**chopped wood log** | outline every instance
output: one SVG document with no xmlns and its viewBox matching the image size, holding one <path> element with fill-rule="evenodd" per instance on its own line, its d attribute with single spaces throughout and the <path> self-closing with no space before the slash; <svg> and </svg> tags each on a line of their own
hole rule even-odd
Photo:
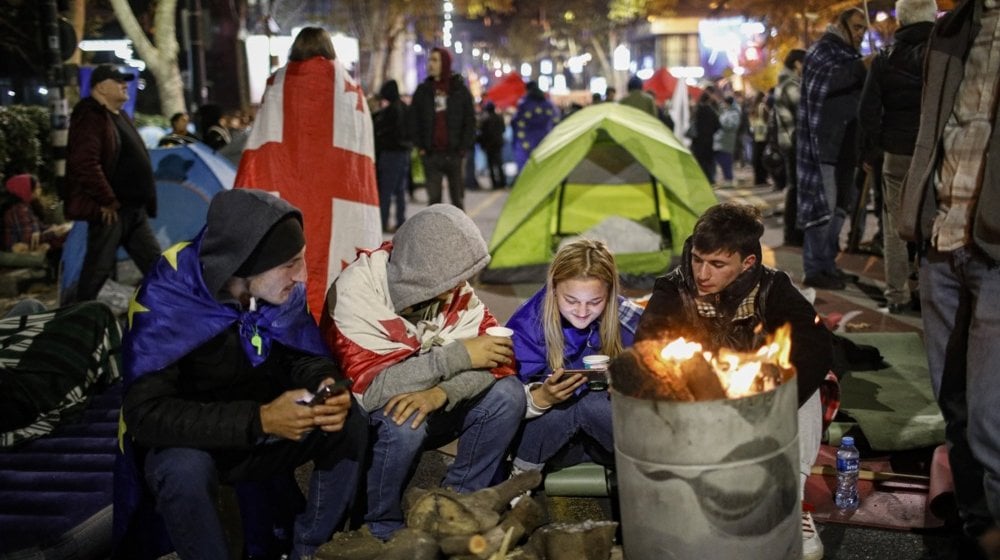
<svg viewBox="0 0 1000 560">
<path fill-rule="evenodd" d="M 537 486 L 541 481 L 541 473 L 537 471 L 529 471 L 495 486 L 464 495 L 445 489 L 437 489 L 411 493 L 408 500 L 410 504 L 406 512 L 406 523 L 408 527 L 422 530 L 439 537 L 451 535 L 467 535 L 486 531 L 496 526 L 500 520 L 500 512 L 507 508 L 511 499 Z"/>
<path fill-rule="evenodd" d="M 470 555 L 478 557 L 487 550 L 489 544 L 487 539 L 484 535 L 478 534 L 470 535 L 458 535 L 441 537 L 438 543 L 442 553 L 448 556 L 459 556 Z"/>
<path fill-rule="evenodd" d="M 586 521 L 578 524 L 559 523 L 546 525 L 534 532 L 529 540 L 529 546 L 540 554 L 538 555 L 548 560 L 608 560 L 618 522 L 608 521 Z"/>
<path fill-rule="evenodd" d="M 512 544 L 516 544 L 526 535 L 530 534 L 545 522 L 545 515 L 543 507 L 536 499 L 526 496 L 519 500 L 515 506 L 508 512 L 506 513 L 501 521 L 500 526 L 505 531 L 509 529 L 513 529 Z"/>
<path fill-rule="evenodd" d="M 332 536 L 332 540 L 324 544 L 317 549 L 314 555 L 317 560 L 374 560 L 386 551 L 387 545 L 365 529 L 364 530 L 336 533 Z"/>
<path fill-rule="evenodd" d="M 377 560 L 437 560 L 439 556 L 439 547 L 436 538 L 426 532 L 410 528 L 405 528 L 396 532 L 388 542 L 385 552 L 379 556 Z"/>
</svg>

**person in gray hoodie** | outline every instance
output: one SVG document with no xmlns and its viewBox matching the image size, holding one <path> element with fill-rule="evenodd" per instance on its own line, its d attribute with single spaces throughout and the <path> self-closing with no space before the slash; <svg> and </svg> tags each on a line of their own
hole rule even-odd
<svg viewBox="0 0 1000 560">
<path fill-rule="evenodd" d="M 314 461 L 306 509 L 295 520 L 291 558 L 309 557 L 344 522 L 352 501 L 366 448 L 365 414 L 353 408 L 350 394 L 343 390 L 323 400 L 310 393 L 344 380 L 305 304 L 305 242 L 300 211 L 288 203 L 261 190 L 237 189 L 216 194 L 209 207 L 206 226 L 193 241 L 168 248 L 146 277 L 129 306 L 129 328 L 123 341 L 124 397 L 122 412 L 126 429 L 122 437 L 124 468 L 117 471 L 143 477 L 180 558 L 228 558 L 227 540 L 214 503 L 219 483 L 242 484 L 287 477 L 302 463 Z M 138 557 L 123 548 L 128 546 L 128 534 L 118 518 L 139 510 L 142 495 L 124 496 L 143 484 L 116 473 L 116 503 L 117 557 Z M 271 513 L 258 503 L 256 508 L 243 508 L 244 520 Z M 247 527 L 247 539 L 258 535 Z"/>
<path fill-rule="evenodd" d="M 375 439 L 367 479 L 368 507 L 365 520 L 373 535 L 385 540 L 404 525 L 400 501 L 419 453 L 458 438 L 458 453 L 442 484 L 464 494 L 489 486 L 525 413 L 525 395 L 512 367 L 513 352 L 511 338 L 485 334 L 498 323 L 467 282 L 491 260 L 484 240 L 472 220 L 455 206 L 436 204 L 413 215 L 398 230 L 393 240 L 372 251 L 360 251 L 358 259 L 342 272 L 328 294 L 322 329 L 345 373 L 354 381 L 353 389 L 368 414 Z"/>
</svg>

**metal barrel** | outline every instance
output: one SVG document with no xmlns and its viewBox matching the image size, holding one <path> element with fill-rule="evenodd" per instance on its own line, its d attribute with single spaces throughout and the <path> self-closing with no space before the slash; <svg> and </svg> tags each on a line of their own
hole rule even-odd
<svg viewBox="0 0 1000 560">
<path fill-rule="evenodd" d="M 613 421 L 617 475 L 625 557 L 630 560 L 692 559 L 697 560 L 801 559 L 802 544 L 797 422 L 797 390 L 794 378 L 774 390 L 744 398 L 694 402 L 663 401 L 639 399 L 612 390 Z"/>
</svg>

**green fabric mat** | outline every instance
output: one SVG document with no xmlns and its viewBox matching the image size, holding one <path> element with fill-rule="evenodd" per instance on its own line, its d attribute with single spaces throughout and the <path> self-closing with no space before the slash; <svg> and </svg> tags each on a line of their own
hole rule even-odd
<svg viewBox="0 0 1000 560">
<path fill-rule="evenodd" d="M 871 345 L 879 349 L 889 367 L 880 370 L 851 372 L 841 379 L 841 410 L 856 420 L 873 450 L 896 451 L 933 446 L 944 442 L 944 421 L 933 395 L 929 377 L 925 350 L 920 335 L 916 333 L 850 333 L 844 335 L 855 343 Z"/>
</svg>

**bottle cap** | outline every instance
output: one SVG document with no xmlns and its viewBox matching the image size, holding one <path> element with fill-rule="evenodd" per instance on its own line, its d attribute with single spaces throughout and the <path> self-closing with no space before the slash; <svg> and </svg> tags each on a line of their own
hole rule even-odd
<svg viewBox="0 0 1000 560">
<path fill-rule="evenodd" d="M 842 436 L 841 444 L 845 446 L 853 446 L 854 444 L 854 438 L 850 436 L 844 436 L 843 438 Z"/>
</svg>

